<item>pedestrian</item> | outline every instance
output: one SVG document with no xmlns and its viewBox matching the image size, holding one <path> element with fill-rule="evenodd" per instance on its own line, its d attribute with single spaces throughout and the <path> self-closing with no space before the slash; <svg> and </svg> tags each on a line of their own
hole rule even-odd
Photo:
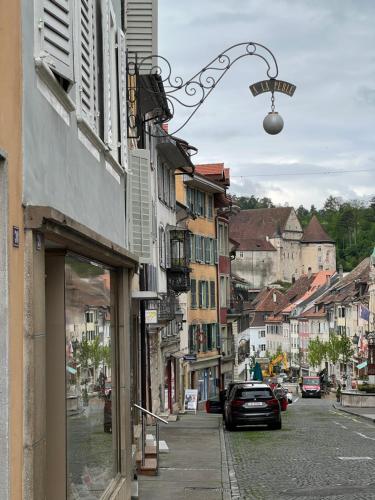
<svg viewBox="0 0 375 500">
<path fill-rule="evenodd" d="M 341 385 L 339 381 L 338 383 L 336 393 L 336 401 L 339 402 L 341 401 Z"/>
</svg>

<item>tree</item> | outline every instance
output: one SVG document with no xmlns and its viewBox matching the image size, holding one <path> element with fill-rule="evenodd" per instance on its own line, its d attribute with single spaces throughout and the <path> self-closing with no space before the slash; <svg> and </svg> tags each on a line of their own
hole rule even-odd
<svg viewBox="0 0 375 500">
<path fill-rule="evenodd" d="M 311 366 L 316 367 L 320 367 L 322 361 L 326 358 L 327 354 L 327 343 L 320 340 L 318 336 L 314 339 L 310 340 L 308 348 L 308 360 Z"/>
<path fill-rule="evenodd" d="M 328 342 L 326 347 L 327 351 L 327 357 L 332 364 L 336 365 L 340 357 L 342 349 L 341 341 L 341 337 L 337 336 L 336 334 L 332 333 Z"/>
</svg>

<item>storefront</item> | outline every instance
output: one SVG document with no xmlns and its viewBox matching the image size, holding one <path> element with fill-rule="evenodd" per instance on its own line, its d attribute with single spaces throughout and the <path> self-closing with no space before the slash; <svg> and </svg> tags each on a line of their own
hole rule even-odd
<svg viewBox="0 0 375 500">
<path fill-rule="evenodd" d="M 25 426 L 27 436 L 35 427 L 44 434 L 46 467 L 40 468 L 34 462 L 39 455 L 26 456 L 25 469 L 34 470 L 35 481 L 46 484 L 46 497 L 58 500 L 89 498 L 96 499 L 111 493 L 113 498 L 130 498 L 132 429 L 130 392 L 131 314 L 131 276 L 137 262 L 125 250 L 113 248 L 105 239 L 78 225 L 73 228 L 74 221 L 56 220 L 57 212 L 50 219 L 48 209 L 44 209 L 45 216 L 29 218 L 30 225 L 38 225 L 37 230 L 29 227 L 26 234 L 27 264 L 30 271 L 28 289 L 32 294 L 28 303 L 31 321 L 26 328 L 25 370 L 30 379 L 31 396 L 26 402 L 27 409 Z"/>
</svg>

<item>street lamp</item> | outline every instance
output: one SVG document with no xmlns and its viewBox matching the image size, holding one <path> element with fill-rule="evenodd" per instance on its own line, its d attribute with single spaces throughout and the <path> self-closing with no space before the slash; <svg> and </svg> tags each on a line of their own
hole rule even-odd
<svg viewBox="0 0 375 500">
<path fill-rule="evenodd" d="M 292 97 L 296 89 L 295 85 L 278 79 L 278 65 L 274 54 L 264 45 L 254 42 L 241 42 L 226 49 L 217 56 L 194 75 L 186 81 L 179 77 L 172 77 L 172 68 L 167 59 L 159 55 L 151 55 L 139 60 L 136 53 L 127 53 L 128 93 L 128 98 L 130 130 L 133 134 L 129 138 L 138 139 L 137 129 L 139 125 L 144 126 L 146 121 L 142 119 L 140 124 L 138 100 L 143 96 L 143 114 L 153 114 L 152 121 L 156 124 L 168 122 L 173 118 L 176 104 L 190 109 L 188 116 L 181 125 L 174 132 L 165 134 L 171 137 L 182 129 L 192 118 L 204 102 L 235 62 L 249 56 L 253 56 L 262 60 L 267 65 L 266 73 L 267 79 L 248 86 L 254 97 L 267 92 L 271 93 L 271 110 L 264 119 L 263 124 L 264 129 L 268 134 L 275 135 L 281 131 L 284 123 L 282 118 L 275 110 L 275 93 L 279 92 Z"/>
</svg>

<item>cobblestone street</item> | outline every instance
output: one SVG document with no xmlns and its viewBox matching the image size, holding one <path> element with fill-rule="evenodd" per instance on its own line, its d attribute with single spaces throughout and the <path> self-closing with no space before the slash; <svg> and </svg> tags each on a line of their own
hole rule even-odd
<svg viewBox="0 0 375 500">
<path fill-rule="evenodd" d="M 241 429 L 234 432 L 226 432 L 225 437 L 229 462 L 233 467 L 235 473 L 232 486 L 232 499 L 258 499 L 262 500 L 287 499 L 330 499 L 335 500 L 352 499 L 375 499 L 375 475 L 374 471 L 375 449 L 375 425 L 352 415 L 345 414 L 332 407 L 333 400 L 313 400 L 299 399 L 283 413 L 283 430 L 274 431 L 259 427 Z M 239 496 L 235 495 L 238 486 Z"/>
</svg>

